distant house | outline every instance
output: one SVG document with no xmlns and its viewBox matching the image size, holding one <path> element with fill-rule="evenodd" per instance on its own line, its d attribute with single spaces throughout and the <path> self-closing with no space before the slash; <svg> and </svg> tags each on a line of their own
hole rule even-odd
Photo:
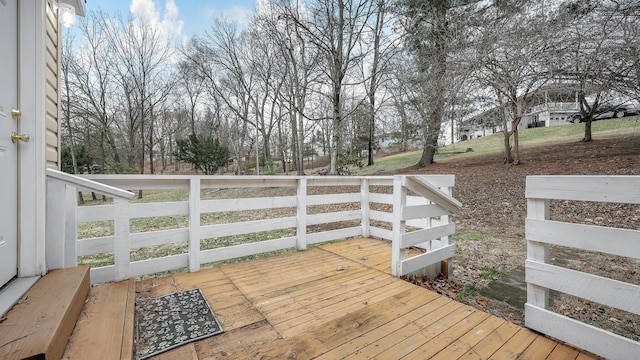
<svg viewBox="0 0 640 360">
<path fill-rule="evenodd" d="M 459 127 L 458 136 L 458 141 L 463 141 L 494 134 L 502 131 L 502 125 L 499 112 L 497 108 L 492 108 L 470 117 L 464 120 Z"/>
<path fill-rule="evenodd" d="M 544 127 L 569 124 L 569 120 L 571 115 L 579 111 L 579 107 L 575 87 L 572 83 L 552 83 L 544 86 L 529 95 L 528 107 L 523 117 L 518 126 L 519 129 L 523 129 L 537 127 Z M 462 121 L 459 128 L 458 140 L 462 141 L 493 134 L 502 131 L 502 120 L 499 108 L 491 108 L 481 112 L 470 116 Z M 510 123 L 507 128 L 511 128 Z"/>
<path fill-rule="evenodd" d="M 384 133 L 378 136 L 378 147 L 382 149 L 388 148 L 390 145 L 394 143 L 394 139 L 392 134 L 388 133 Z"/>
<path fill-rule="evenodd" d="M 520 125 L 520 128 L 547 127 L 551 126 L 564 125 L 568 124 L 572 114 L 580 111 L 577 100 L 573 102 L 552 102 L 540 104 L 534 106 L 528 110 Z"/>
<path fill-rule="evenodd" d="M 552 83 L 541 88 L 533 94 L 530 102 L 530 106 L 527 110 L 519 128 L 545 127 L 569 124 L 570 116 L 580 111 L 576 88 L 574 84 L 568 83 Z"/>
</svg>

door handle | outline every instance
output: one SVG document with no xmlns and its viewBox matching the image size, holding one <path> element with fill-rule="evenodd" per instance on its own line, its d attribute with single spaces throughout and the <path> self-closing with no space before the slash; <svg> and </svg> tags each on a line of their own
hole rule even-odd
<svg viewBox="0 0 640 360">
<path fill-rule="evenodd" d="M 18 141 L 29 142 L 30 139 L 28 134 L 17 134 L 16 132 L 12 132 L 11 135 L 11 139 L 13 143 L 16 143 Z"/>
</svg>

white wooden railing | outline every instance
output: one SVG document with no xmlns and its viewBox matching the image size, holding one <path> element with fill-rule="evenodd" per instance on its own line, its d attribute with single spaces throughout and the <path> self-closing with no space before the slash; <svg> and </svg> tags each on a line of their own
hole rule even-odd
<svg viewBox="0 0 640 360">
<path fill-rule="evenodd" d="M 455 225 L 451 220 L 451 215 L 463 205 L 451 196 L 452 184 L 443 191 L 431 183 L 424 176 L 394 176 L 394 197 L 392 259 L 392 273 L 397 276 L 419 273 L 423 275 L 437 275 L 442 269 L 428 269 L 432 266 L 445 261 L 446 267 L 443 272 L 448 275 L 453 265 L 452 259 L 455 253 L 455 245 L 450 243 L 450 236 L 455 233 Z M 404 259 L 405 249 L 413 246 L 424 248 L 427 252 L 408 259 Z M 407 232 L 407 225 L 413 226 L 420 219 L 427 221 L 421 226 L 417 223 L 419 229 Z M 407 195 L 409 191 L 421 196 L 409 198 Z"/>
<path fill-rule="evenodd" d="M 640 286 L 573 270 L 549 264 L 549 244 L 633 258 L 640 259 L 640 231 L 634 230 L 562 222 L 550 220 L 550 199 L 559 200 L 640 204 L 640 176 L 528 176 L 526 186 L 527 208 L 526 230 L 527 248 L 526 270 L 527 292 L 527 303 L 525 307 L 525 326 L 559 339 L 606 358 L 617 359 L 637 359 L 640 352 L 640 343 L 599 328 L 592 326 L 550 311 L 549 306 L 549 288 L 554 290 L 635 314 L 640 315 Z"/>
<path fill-rule="evenodd" d="M 573 102 L 564 102 L 560 103 L 545 103 L 534 106 L 526 112 L 531 113 L 539 112 L 544 110 L 557 111 L 579 111 L 579 107 L 577 103 Z"/>
<path fill-rule="evenodd" d="M 454 184 L 453 175 L 436 175 L 416 176 L 407 181 L 405 176 L 387 177 L 339 177 L 325 176 L 309 177 L 287 176 L 163 176 L 141 175 L 94 175 L 79 177 L 52 171 L 49 175 L 47 241 L 49 268 L 75 266 L 78 258 L 108 253 L 114 253 L 113 264 L 91 268 L 91 283 L 100 283 L 184 268 L 195 272 L 204 264 L 291 248 L 303 250 L 311 244 L 354 237 L 374 237 L 394 241 L 394 264 L 403 264 L 395 274 L 402 275 L 440 261 L 443 254 L 453 256 L 448 236 L 454 231 L 447 211 L 436 211 L 431 202 L 442 203 L 443 209 L 448 209 L 452 200 L 449 195 Z M 201 192 L 205 189 L 226 189 L 231 188 L 286 188 L 290 194 L 285 196 L 221 199 L 202 199 Z M 291 208 L 292 216 L 267 216 L 257 220 L 201 225 L 201 215 L 243 211 L 264 211 Z M 207 249 L 201 249 L 201 242 L 206 239 L 273 231 L 288 229 L 288 235 L 280 238 Z M 188 217 L 188 225 L 184 227 L 131 233 L 130 220 L 169 216 Z M 117 189 L 142 190 L 181 190 L 188 193 L 188 200 L 182 201 L 139 203 L 126 201 L 133 193 Z M 185 252 L 161 257 L 132 261 L 130 255 L 133 250 L 173 244 L 187 244 Z M 113 220 L 113 235 L 77 240 L 77 224 Z M 429 250 L 441 247 L 436 242 L 444 244 L 445 251 L 439 251 L 437 255 L 406 263 L 398 249 L 416 244 Z M 114 203 L 95 206 L 77 206 L 76 195 L 79 189 L 94 191 L 114 198 Z M 447 233 L 431 232 L 408 238 L 404 228 L 424 229 L 440 223 L 447 223 Z M 349 187 L 360 191 L 329 192 L 329 189 Z M 316 225 L 337 224 L 334 229 L 315 229 Z M 319 206 L 342 208 L 318 213 Z M 393 193 L 396 183 L 402 183 L 400 196 Z M 413 215 L 408 215 L 412 206 L 423 206 Z M 404 215 L 396 216 L 396 209 L 403 209 Z M 415 193 L 407 195 L 407 188 Z M 394 226 L 403 226 L 400 232 Z"/>
<path fill-rule="evenodd" d="M 131 192 L 123 190 L 52 169 L 46 169 L 47 179 L 46 244 L 45 250 L 47 267 L 53 269 L 77 266 L 77 191 L 89 191 L 112 197 L 114 202 L 110 209 L 110 215 L 114 222 L 114 229 L 115 237 L 123 239 L 128 238 L 129 224 L 128 219 L 123 217 L 124 210 L 129 200 L 135 195 Z M 129 252 L 124 250 L 123 242 L 113 246 L 119 246 L 115 254 L 117 261 L 124 264 L 129 262 Z"/>
</svg>

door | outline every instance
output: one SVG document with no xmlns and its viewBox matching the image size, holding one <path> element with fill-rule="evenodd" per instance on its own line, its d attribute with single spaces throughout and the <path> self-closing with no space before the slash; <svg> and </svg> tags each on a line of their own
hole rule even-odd
<svg viewBox="0 0 640 360">
<path fill-rule="evenodd" d="M 17 108 L 17 92 L 18 88 L 17 81 L 17 59 L 18 55 L 17 40 L 17 0 L 0 0 L 0 137 L 0 287 L 17 275 L 18 260 L 17 217 L 18 210 L 17 195 L 18 191 L 17 172 L 17 150 L 19 145 L 12 142 L 11 133 L 17 131 L 19 118 L 19 114 L 12 114 L 12 110 Z"/>
</svg>

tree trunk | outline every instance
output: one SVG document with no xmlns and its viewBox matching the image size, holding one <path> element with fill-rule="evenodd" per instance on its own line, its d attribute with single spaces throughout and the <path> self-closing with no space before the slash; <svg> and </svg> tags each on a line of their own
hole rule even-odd
<svg viewBox="0 0 640 360">
<path fill-rule="evenodd" d="M 506 130 L 504 131 L 503 132 L 504 136 L 503 141 L 504 139 L 504 158 L 503 163 L 505 164 L 509 164 L 513 162 L 513 157 L 511 152 L 510 137 L 510 132 Z"/>
<path fill-rule="evenodd" d="M 440 133 L 442 121 L 444 115 L 446 86 L 445 81 L 447 69 L 447 17 L 446 19 L 447 11 L 446 7 L 442 7 L 439 11 L 434 33 L 435 51 L 437 51 L 432 78 L 434 87 L 430 89 L 431 104 L 432 108 L 429 115 L 427 128 L 423 130 L 426 131 L 425 142 L 422 156 L 418 164 L 419 167 L 424 167 L 433 163 L 438 145 L 438 140 Z"/>
<path fill-rule="evenodd" d="M 439 102 L 436 106 L 436 108 L 433 113 L 432 119 L 430 122 L 421 158 L 418 164 L 419 167 L 425 167 L 431 165 L 434 161 L 434 157 L 436 153 L 438 145 L 438 140 L 441 127 L 441 123 L 440 119 L 442 118 L 442 103 Z"/>
<path fill-rule="evenodd" d="M 515 153 L 515 157 L 513 163 L 512 162 L 513 165 L 517 165 L 520 163 L 519 152 L 519 133 L 517 127 L 514 130 L 512 135 L 514 140 Z"/>
<path fill-rule="evenodd" d="M 375 140 L 374 136 L 375 130 L 375 95 L 370 96 L 370 119 L 369 123 L 368 142 L 368 160 L 367 165 L 370 166 L 374 165 L 374 144 Z"/>
<path fill-rule="evenodd" d="M 289 117 L 290 118 L 292 143 L 291 145 L 293 165 L 297 170 L 297 175 L 302 175 L 303 171 L 303 166 L 302 162 L 303 160 L 303 156 L 301 152 L 301 139 L 299 136 L 297 121 L 297 114 L 296 110 L 290 110 Z"/>
<path fill-rule="evenodd" d="M 590 119 L 592 118 L 586 119 L 585 124 L 584 138 L 582 140 L 583 142 L 587 142 L 592 141 L 592 119 Z"/>
<path fill-rule="evenodd" d="M 330 174 L 335 175 L 337 171 L 338 159 L 338 155 L 341 150 L 340 134 L 341 122 L 341 112 L 340 105 L 341 107 L 340 94 L 340 85 L 336 84 L 334 87 L 333 106 L 333 122 L 332 141 L 330 144 Z"/>
<path fill-rule="evenodd" d="M 303 114 L 300 113 L 300 111 L 296 111 L 296 117 L 298 122 L 297 127 L 297 138 L 299 157 L 299 164 L 298 168 L 297 175 L 304 175 L 305 173 L 304 168 L 305 170 L 304 163 L 304 131 Z M 300 104 L 297 105 L 300 106 Z"/>
<path fill-rule="evenodd" d="M 418 164 L 419 167 L 425 167 L 433 163 L 433 159 L 435 155 L 436 149 L 436 147 L 425 145 L 424 149 L 423 150 L 421 158 Z"/>
</svg>

